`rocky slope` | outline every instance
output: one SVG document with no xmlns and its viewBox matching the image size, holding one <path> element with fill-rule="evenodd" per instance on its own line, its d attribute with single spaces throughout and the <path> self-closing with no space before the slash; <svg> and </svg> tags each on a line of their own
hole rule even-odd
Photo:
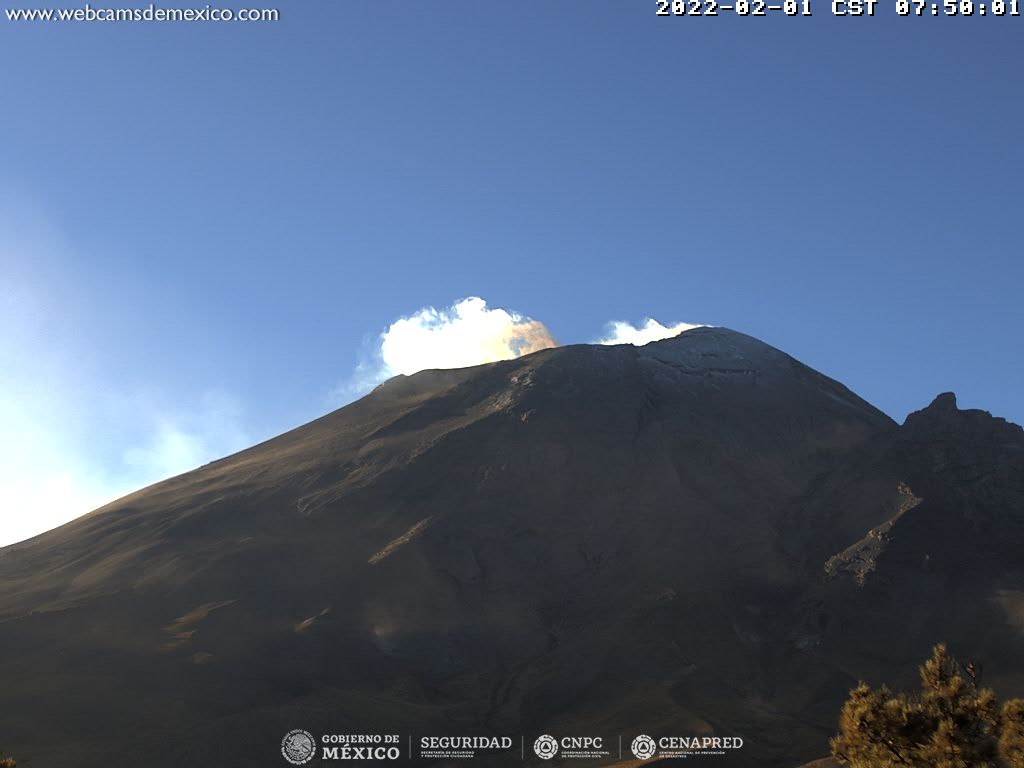
<svg viewBox="0 0 1024 768">
<path fill-rule="evenodd" d="M 266 443 L 134 494 L 47 534 L 0 551 L 0 746 L 28 766 L 282 765 L 279 739 L 291 727 L 319 733 L 740 734 L 745 748 L 709 764 L 790 767 L 824 755 L 844 693 L 858 678 L 912 681 L 915 666 L 939 639 L 988 663 L 990 684 L 1020 696 L 1024 684 L 1024 432 L 979 411 L 958 411 L 950 394 L 898 425 L 844 387 L 756 339 L 725 329 L 702 328 L 644 347 L 564 347 L 497 364 L 395 378 L 350 406 Z"/>
</svg>

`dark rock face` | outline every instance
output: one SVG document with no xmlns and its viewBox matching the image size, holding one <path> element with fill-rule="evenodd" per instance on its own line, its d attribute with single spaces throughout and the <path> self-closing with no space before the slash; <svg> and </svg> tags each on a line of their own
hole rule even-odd
<svg viewBox="0 0 1024 768">
<path fill-rule="evenodd" d="M 286 731 L 434 734 L 576 732 L 742 735 L 747 746 L 720 765 L 793 766 L 824 754 L 846 691 L 859 678 L 911 682 L 917 664 L 938 640 L 989 665 L 988 682 L 1006 693 L 1024 693 L 1024 437 L 1020 428 L 978 411 L 960 411 L 950 394 L 898 425 L 842 386 L 757 340 L 728 330 L 705 328 L 645 347 L 564 347 L 503 363 L 394 378 L 357 403 L 252 449 L 138 492 L 43 536 L 0 550 L 0 746 L 30 766 L 279 765 L 279 740 Z"/>
</svg>

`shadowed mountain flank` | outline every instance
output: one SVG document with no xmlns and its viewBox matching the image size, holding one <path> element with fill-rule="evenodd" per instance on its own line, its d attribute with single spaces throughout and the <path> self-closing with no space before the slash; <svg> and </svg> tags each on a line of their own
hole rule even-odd
<svg viewBox="0 0 1024 768">
<path fill-rule="evenodd" d="M 918 660 L 940 639 L 958 653 L 986 660 L 996 690 L 1020 695 L 1024 682 L 1024 432 L 981 411 L 961 411 L 947 394 L 899 425 L 841 385 L 756 339 L 727 329 L 700 328 L 645 346 L 568 346 L 489 365 L 395 377 L 358 402 L 265 443 L 135 493 L 49 533 L 0 550 L 0 744 L 27 766 L 279 765 L 282 734 L 298 726 L 316 733 L 498 734 L 588 732 L 740 735 L 746 746 L 715 765 L 791 767 L 825 755 L 841 702 L 856 680 L 912 681 Z"/>
</svg>

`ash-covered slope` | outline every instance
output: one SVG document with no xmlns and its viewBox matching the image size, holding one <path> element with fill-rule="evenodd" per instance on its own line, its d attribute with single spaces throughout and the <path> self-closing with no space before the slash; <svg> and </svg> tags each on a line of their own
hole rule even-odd
<svg viewBox="0 0 1024 768">
<path fill-rule="evenodd" d="M 432 733 L 642 732 L 741 734 L 748 746 L 719 765 L 791 765 L 821 755 L 845 689 L 859 677 L 911 667 L 937 639 L 967 642 L 980 635 L 963 620 L 988 621 L 980 649 L 997 655 L 1007 685 L 1023 674 L 1020 561 L 1021 429 L 941 402 L 899 427 L 849 390 L 750 336 L 703 327 L 645 347 L 565 346 L 504 363 L 394 378 L 360 401 L 267 443 L 136 493 L 50 533 L 0 551 L 0 745 L 27 766 L 276 765 L 284 731 Z"/>
</svg>

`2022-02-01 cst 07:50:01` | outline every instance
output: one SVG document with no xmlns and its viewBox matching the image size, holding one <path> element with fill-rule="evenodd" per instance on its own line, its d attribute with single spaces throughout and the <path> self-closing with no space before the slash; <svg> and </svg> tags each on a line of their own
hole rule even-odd
<svg viewBox="0 0 1024 768">
<path fill-rule="evenodd" d="M 735 0 L 729 3 L 723 3 L 718 0 L 656 0 L 656 16 L 717 16 L 726 13 L 734 13 L 740 16 L 765 16 L 771 13 L 793 16 L 812 16 L 811 0 L 785 0 L 781 2 L 765 0 Z M 940 3 L 926 0 L 895 0 L 894 4 L 886 3 L 886 7 L 894 7 L 899 16 L 1005 16 L 1020 16 L 1020 0 L 944 0 Z M 833 16 L 875 16 L 881 0 L 831 0 L 830 9 Z"/>
</svg>

